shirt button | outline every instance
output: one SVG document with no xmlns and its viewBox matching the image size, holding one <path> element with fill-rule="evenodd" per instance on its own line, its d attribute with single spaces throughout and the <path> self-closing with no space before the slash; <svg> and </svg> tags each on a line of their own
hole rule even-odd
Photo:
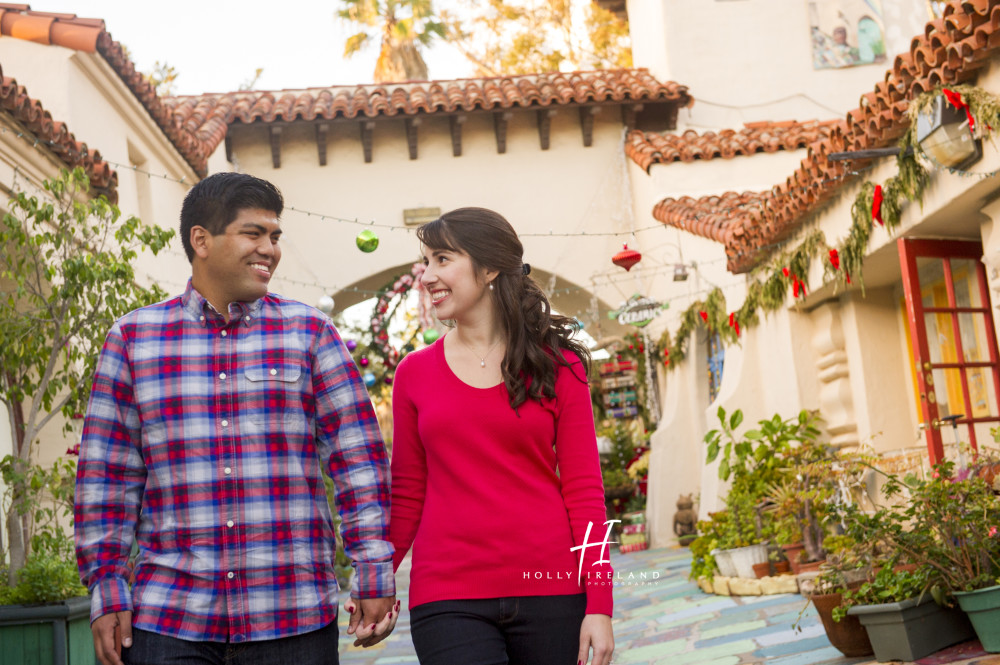
<svg viewBox="0 0 1000 665">
<path fill-rule="evenodd" d="M 277 370 L 273 368 L 270 370 L 270 374 L 273 376 L 277 374 Z"/>
<path fill-rule="evenodd" d="M 223 330 L 221 333 L 222 338 L 227 336 L 227 331 Z"/>
<path fill-rule="evenodd" d="M 226 419 L 222 420 L 221 425 L 224 427 L 228 426 L 228 420 L 224 420 Z"/>
<path fill-rule="evenodd" d="M 226 378 L 226 374 L 227 373 L 224 372 L 220 373 L 219 377 L 221 380 L 225 380 Z"/>
<path fill-rule="evenodd" d="M 248 315 L 249 316 L 245 316 L 245 321 L 250 321 L 251 319 L 252 318 Z"/>
<path fill-rule="evenodd" d="M 224 472 L 226 475 L 230 475 L 232 473 L 232 469 L 229 467 L 225 467 Z"/>
<path fill-rule="evenodd" d="M 229 572 L 228 571 L 227 576 L 229 579 L 233 579 L 235 577 L 235 573 L 233 572 Z"/>
<path fill-rule="evenodd" d="M 201 317 L 200 315 L 200 320 L 203 321 L 205 320 L 205 316 L 203 314 Z"/>
<path fill-rule="evenodd" d="M 227 527 L 231 527 L 230 528 L 234 526 L 234 522 L 233 520 L 229 520 L 228 522 L 227 520 Z"/>
</svg>

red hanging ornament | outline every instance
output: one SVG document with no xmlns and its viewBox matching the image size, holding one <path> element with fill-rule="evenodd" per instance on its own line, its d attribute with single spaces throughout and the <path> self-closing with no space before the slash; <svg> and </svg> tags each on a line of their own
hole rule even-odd
<svg viewBox="0 0 1000 665">
<path fill-rule="evenodd" d="M 837 249 L 830 249 L 829 254 L 830 262 L 835 270 L 840 270 L 840 263 L 839 254 Z"/>
<path fill-rule="evenodd" d="M 628 271 L 637 263 L 641 260 L 642 256 L 640 252 L 628 249 L 626 242 L 623 246 L 623 250 L 619 252 L 612 258 L 612 262 L 616 265 L 624 268 Z"/>
<path fill-rule="evenodd" d="M 734 328 L 738 338 L 740 335 L 740 329 L 739 324 L 735 317 L 735 312 L 731 312 L 729 316 L 729 323 L 730 327 Z"/>
<path fill-rule="evenodd" d="M 790 271 L 788 267 L 783 267 L 782 270 L 784 277 L 787 278 L 790 276 Z"/>
<path fill-rule="evenodd" d="M 945 88 L 942 92 L 948 102 L 958 110 L 964 111 L 966 115 L 970 131 L 970 132 L 974 133 L 975 127 L 975 120 L 968 105 L 963 99 L 961 94 Z"/>
<path fill-rule="evenodd" d="M 707 324 L 708 322 L 708 313 L 705 311 L 700 311 L 699 314 L 703 321 Z"/>
<path fill-rule="evenodd" d="M 846 279 L 847 284 L 851 284 L 851 279 L 849 274 L 845 273 Z"/>
<path fill-rule="evenodd" d="M 883 194 L 881 185 L 876 185 L 874 191 L 873 197 L 872 214 L 873 219 L 879 223 L 879 224 L 884 226 L 883 220 L 881 214 L 881 208 L 883 200 Z"/>
<path fill-rule="evenodd" d="M 793 282 L 793 297 L 798 298 L 800 294 L 800 285 L 801 283 L 796 276 Z"/>
</svg>

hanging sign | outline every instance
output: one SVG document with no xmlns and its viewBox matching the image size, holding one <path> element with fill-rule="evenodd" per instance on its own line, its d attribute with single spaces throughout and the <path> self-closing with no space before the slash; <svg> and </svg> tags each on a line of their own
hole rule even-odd
<svg viewBox="0 0 1000 665">
<path fill-rule="evenodd" d="M 619 324 L 636 326 L 641 328 L 647 325 L 663 311 L 669 307 L 669 303 L 659 303 L 647 297 L 636 294 L 630 298 L 617 310 L 608 313 L 609 318 L 618 320 Z"/>
</svg>

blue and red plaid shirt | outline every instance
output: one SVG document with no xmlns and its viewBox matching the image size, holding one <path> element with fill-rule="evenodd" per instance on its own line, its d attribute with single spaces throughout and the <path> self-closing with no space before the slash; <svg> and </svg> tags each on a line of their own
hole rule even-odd
<svg viewBox="0 0 1000 665">
<path fill-rule="evenodd" d="M 335 536 L 320 465 L 334 481 L 346 552 L 356 565 L 353 595 L 366 599 L 394 595 L 392 548 L 387 539 L 390 495 L 387 457 L 372 405 L 357 369 L 332 323 L 314 308 L 271 294 L 250 304 L 232 303 L 229 323 L 189 283 L 184 295 L 127 314 L 112 327 L 100 356 L 86 417 L 78 469 L 75 522 L 78 563 L 85 583 L 93 592 L 92 617 L 132 609 L 134 627 L 184 639 L 240 642 L 279 638 L 318 629 L 336 619 L 338 588 L 334 572 Z M 128 564 L 133 540 L 139 545 L 133 571 Z"/>
</svg>

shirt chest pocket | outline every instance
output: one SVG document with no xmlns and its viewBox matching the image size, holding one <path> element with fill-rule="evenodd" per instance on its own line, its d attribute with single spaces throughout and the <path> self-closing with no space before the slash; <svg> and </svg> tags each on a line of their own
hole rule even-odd
<svg viewBox="0 0 1000 665">
<path fill-rule="evenodd" d="M 260 428 L 304 423 L 305 417 L 303 405 L 302 370 L 298 365 L 286 364 L 263 364 L 249 366 L 244 369 L 244 389 L 240 397 L 241 407 L 249 416 L 249 422 L 254 426 Z"/>
</svg>

